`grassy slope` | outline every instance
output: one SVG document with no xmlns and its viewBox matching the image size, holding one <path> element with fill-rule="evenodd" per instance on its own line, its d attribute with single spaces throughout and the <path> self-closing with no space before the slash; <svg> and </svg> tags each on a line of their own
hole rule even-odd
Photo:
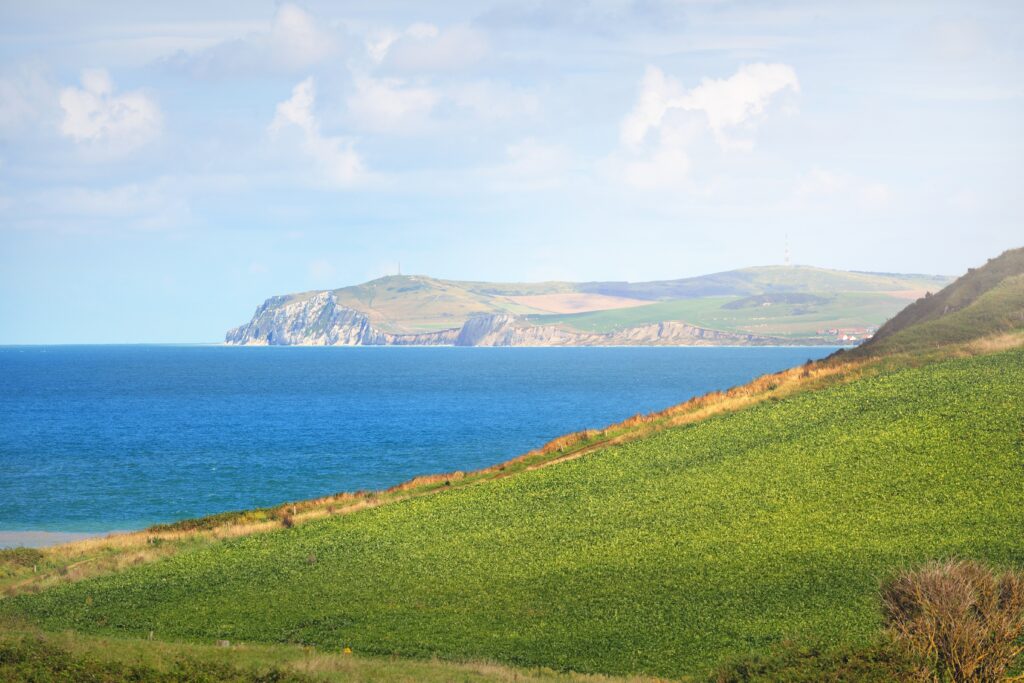
<svg viewBox="0 0 1024 683">
<path fill-rule="evenodd" d="M 183 683 L 232 681 L 240 683 L 311 683 L 359 681 L 363 683 L 449 683 L 456 681 L 467 683 L 530 681 L 541 683 L 626 683 L 627 679 L 556 672 L 552 670 L 512 668 L 490 663 L 457 663 L 362 656 L 295 645 L 269 645 L 233 644 L 229 647 L 88 636 L 75 633 L 47 633 L 12 622 L 0 631 L 0 681 L 41 683 L 50 681 L 120 683 L 151 681 Z M 643 683 L 651 679 L 631 679 L 627 683 Z"/>
<path fill-rule="evenodd" d="M 1006 278 L 973 300 L 963 308 L 939 317 L 931 318 L 883 336 L 860 353 L 879 354 L 901 352 L 914 352 L 968 341 L 977 337 L 1024 327 L 1024 274 Z"/>
<path fill-rule="evenodd" d="M 676 280 L 635 283 L 598 282 L 581 284 L 580 288 L 585 291 L 658 300 L 728 295 L 745 296 L 771 292 L 806 292 L 820 294 L 831 294 L 843 292 L 878 292 L 904 290 L 938 290 L 951 280 L 942 276 L 850 272 L 805 266 L 765 266 L 748 268 Z"/>
<path fill-rule="evenodd" d="M 931 321 L 935 321 L 942 317 L 970 306 L 984 294 L 1007 279 L 1015 276 L 1024 275 L 1024 247 L 1007 251 L 976 269 L 972 269 L 935 295 L 922 298 L 909 305 L 879 330 L 871 344 L 864 345 L 867 350 L 880 345 L 885 340 L 917 325 Z M 963 340 L 969 333 L 979 337 L 997 330 L 984 324 L 964 329 L 958 338 Z M 975 319 L 975 323 L 985 323 L 984 319 Z M 892 348 L 900 346 L 893 343 Z M 997 329 L 1007 329 L 1003 326 Z"/>
<path fill-rule="evenodd" d="M 894 372 L 750 408 L 613 447 L 553 467 L 284 530 L 232 540 L 109 576 L 2 601 L 0 612 L 26 616 L 50 628 L 140 635 L 154 629 L 159 638 L 313 643 L 334 648 L 349 643 L 359 652 L 497 660 L 587 670 L 680 674 L 704 671 L 725 655 L 771 648 L 782 636 L 822 644 L 856 643 L 872 637 L 879 620 L 875 589 L 880 578 L 900 564 L 949 555 L 973 556 L 999 564 L 1024 565 L 1023 527 L 1024 350 Z"/>
<path fill-rule="evenodd" d="M 536 324 L 555 324 L 590 332 L 609 332 L 627 327 L 669 320 L 682 320 L 698 326 L 731 332 L 802 338 L 815 336 L 817 331 L 823 328 L 861 327 L 881 324 L 906 304 L 906 299 L 879 292 L 843 293 L 829 296 L 827 302 L 819 304 L 781 304 L 733 309 L 723 307 L 739 299 L 727 296 L 675 300 L 655 303 L 647 306 L 565 315 L 533 315 L 528 319 Z"/>
</svg>

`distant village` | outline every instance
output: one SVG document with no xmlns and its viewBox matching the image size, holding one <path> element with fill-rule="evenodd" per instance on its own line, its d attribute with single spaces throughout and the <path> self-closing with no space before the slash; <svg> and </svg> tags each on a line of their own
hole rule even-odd
<svg viewBox="0 0 1024 683">
<path fill-rule="evenodd" d="M 836 341 L 849 343 L 854 342 L 862 342 L 871 338 L 877 330 L 877 327 L 856 327 L 852 328 L 835 328 L 821 329 L 817 330 L 817 336 L 830 337 Z"/>
</svg>

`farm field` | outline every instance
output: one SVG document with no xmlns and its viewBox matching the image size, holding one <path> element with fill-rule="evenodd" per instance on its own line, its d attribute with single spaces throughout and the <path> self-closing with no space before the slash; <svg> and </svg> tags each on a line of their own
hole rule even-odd
<svg viewBox="0 0 1024 683">
<path fill-rule="evenodd" d="M 841 328 L 879 325 L 907 304 L 907 299 L 887 293 L 863 292 L 833 294 L 811 303 L 780 303 L 741 305 L 746 303 L 745 298 L 734 296 L 721 296 L 665 301 L 639 307 L 561 315 L 531 315 L 526 318 L 534 324 L 554 324 L 586 332 L 607 333 L 633 326 L 655 323 L 666 320 L 680 320 L 697 326 L 729 332 L 799 338 L 815 337 L 822 328 Z"/>
<path fill-rule="evenodd" d="M 1024 478 L 1024 350 L 891 371 L 844 385 L 799 394 L 617 445 L 544 469 L 266 533 L 218 543 L 115 574 L 2 600 L 0 614 L 56 630 L 186 641 L 305 644 L 336 651 L 346 646 L 361 654 L 479 660 L 589 672 L 703 675 L 725 657 L 770 651 L 786 639 L 826 648 L 871 643 L 881 624 L 876 587 L 896 569 L 934 558 L 965 556 L 1004 566 L 1023 566 Z"/>
</svg>

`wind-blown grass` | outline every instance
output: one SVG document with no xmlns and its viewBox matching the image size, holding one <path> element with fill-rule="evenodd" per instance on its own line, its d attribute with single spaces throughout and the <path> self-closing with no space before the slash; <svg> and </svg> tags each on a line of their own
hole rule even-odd
<svg viewBox="0 0 1024 683">
<path fill-rule="evenodd" d="M 869 642 L 881 626 L 877 583 L 897 567 L 950 556 L 974 557 L 999 565 L 1024 566 L 1020 533 L 1024 526 L 1024 350 L 893 371 L 811 393 L 800 393 L 598 450 L 558 465 L 360 511 L 224 542 L 115 574 L 0 601 L 0 613 L 20 615 L 49 628 L 191 640 L 302 643 L 366 653 L 491 660 L 585 671 L 677 675 L 705 672 L 726 656 L 769 651 L 784 638 L 823 648 Z"/>
</svg>

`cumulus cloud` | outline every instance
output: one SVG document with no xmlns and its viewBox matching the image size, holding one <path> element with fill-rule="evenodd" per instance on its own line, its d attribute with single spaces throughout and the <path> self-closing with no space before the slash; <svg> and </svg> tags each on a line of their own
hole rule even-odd
<svg viewBox="0 0 1024 683">
<path fill-rule="evenodd" d="M 676 186 L 685 181 L 692 166 L 691 149 L 696 142 L 708 135 L 720 149 L 750 151 L 754 143 L 751 134 L 774 96 L 785 91 L 799 92 L 799 82 L 793 69 L 789 65 L 756 63 L 742 66 L 736 73 L 725 79 L 705 79 L 689 90 L 679 81 L 653 66 L 648 67 L 642 79 L 636 103 L 620 125 L 620 141 L 625 157 L 622 168 L 624 178 L 629 184 L 644 188 Z"/>
<path fill-rule="evenodd" d="M 81 87 L 68 87 L 60 90 L 59 103 L 63 113 L 60 129 L 61 134 L 81 144 L 102 145 L 113 151 L 128 151 L 148 143 L 159 135 L 162 125 L 162 114 L 156 102 L 139 90 L 115 95 L 114 85 L 108 73 L 101 69 L 86 69 L 81 74 Z"/>
<path fill-rule="evenodd" d="M 380 132 L 410 133 L 421 130 L 440 99 L 440 93 L 435 89 L 421 85 L 411 84 L 399 79 L 381 79 L 356 75 L 354 81 L 355 90 L 347 100 L 348 109 L 356 123 L 362 128 Z"/>
<path fill-rule="evenodd" d="M 222 42 L 194 53 L 179 52 L 171 61 L 202 76 L 215 76 L 264 70 L 284 72 L 301 71 L 320 63 L 336 54 L 340 48 L 337 34 L 325 27 L 312 15 L 297 5 L 290 3 L 281 3 L 265 29 L 251 32 L 243 37 Z"/>
<path fill-rule="evenodd" d="M 724 147 L 750 148 L 752 141 L 732 138 L 730 132 L 760 115 L 774 95 L 786 89 L 799 93 L 799 82 L 793 69 L 789 65 L 757 63 L 743 66 L 728 79 L 703 79 L 699 85 L 689 90 L 684 89 L 680 82 L 666 75 L 657 67 L 649 66 L 641 83 L 641 92 L 634 108 L 622 123 L 621 136 L 623 143 L 631 147 L 638 147 L 652 131 L 656 131 L 663 123 L 667 114 L 675 110 L 703 113 L 717 142 Z"/>
<path fill-rule="evenodd" d="M 372 59 L 386 68 L 409 72 L 432 72 L 459 69 L 480 61 L 489 51 L 489 43 L 484 33 L 477 29 L 466 25 L 457 25 L 443 29 L 428 23 L 416 23 L 400 32 L 383 32 L 372 37 L 367 42 L 367 51 Z"/>
<path fill-rule="evenodd" d="M 334 46 L 332 38 L 318 26 L 312 16 L 294 4 L 285 3 L 279 7 L 272 22 L 268 42 L 272 60 L 288 68 L 305 68 L 317 63 L 331 55 Z"/>
<path fill-rule="evenodd" d="M 298 130 L 300 146 L 304 154 L 316 163 L 328 183 L 340 187 L 352 185 L 365 178 L 366 170 L 360 155 L 354 150 L 352 141 L 343 137 L 323 135 L 314 111 L 316 95 L 314 78 L 308 77 L 293 88 L 291 97 L 277 105 L 274 119 L 269 127 L 270 133 L 276 137 L 290 130 Z"/>
</svg>

